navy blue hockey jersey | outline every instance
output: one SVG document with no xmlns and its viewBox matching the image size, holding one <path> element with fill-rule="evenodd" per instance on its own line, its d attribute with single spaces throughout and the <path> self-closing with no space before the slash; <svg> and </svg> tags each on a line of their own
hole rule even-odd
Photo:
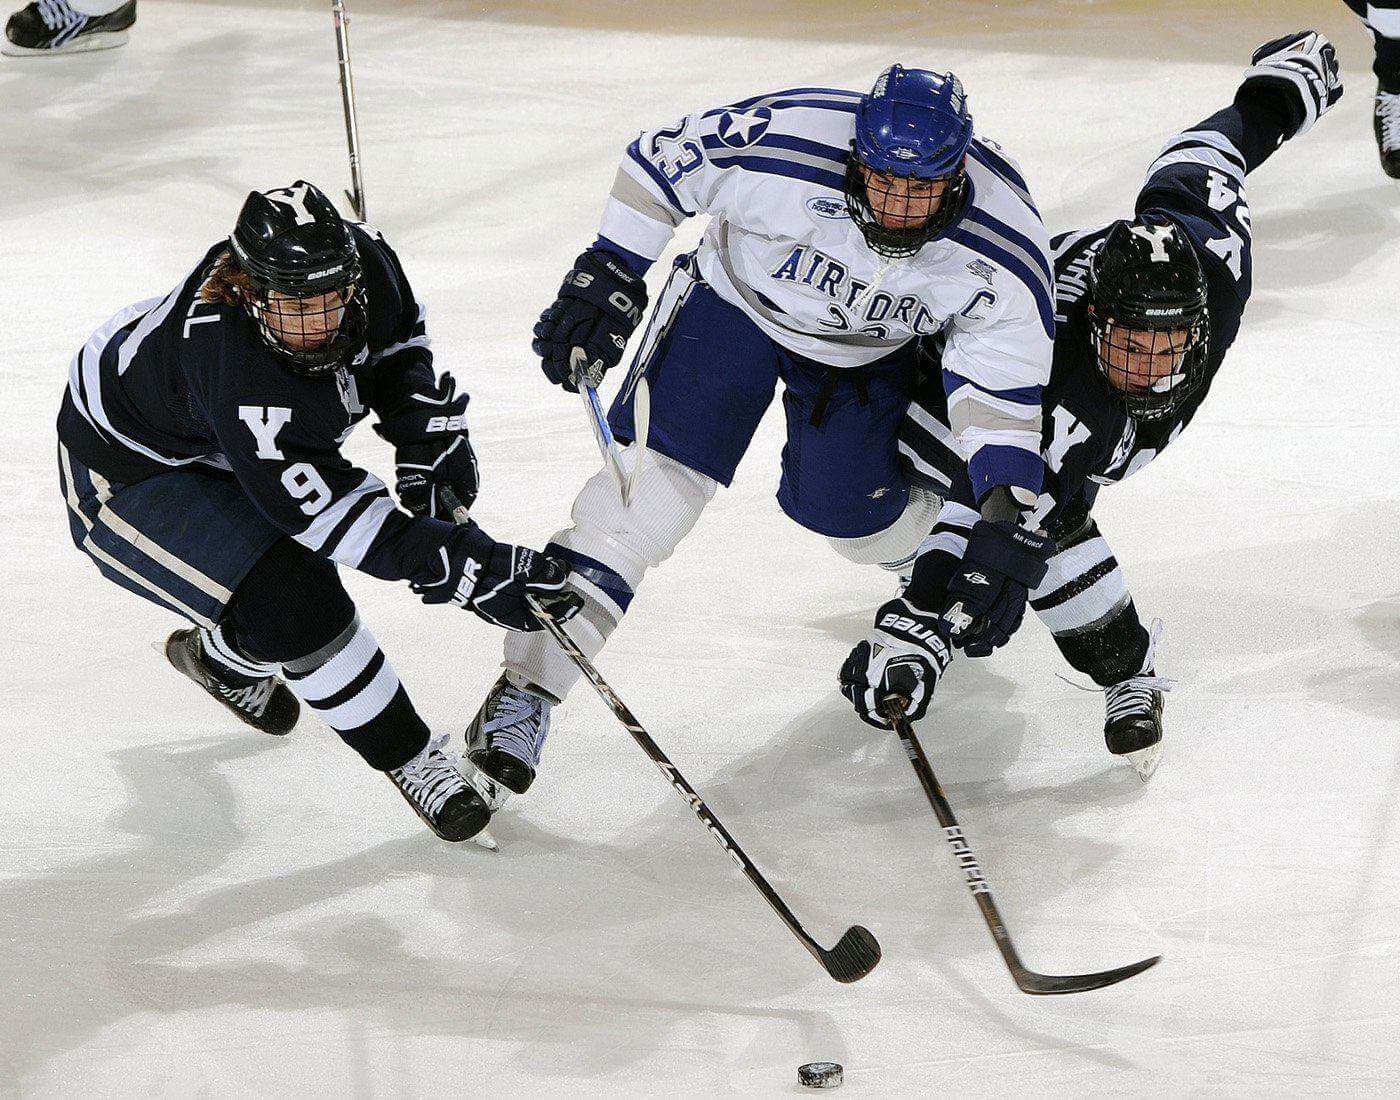
<svg viewBox="0 0 1400 1100">
<path fill-rule="evenodd" d="M 1136 218 L 1174 223 L 1188 236 L 1202 262 L 1208 289 L 1209 343 L 1206 381 L 1179 410 L 1158 420 L 1134 420 L 1100 374 L 1089 335 L 1087 313 L 1088 274 L 1094 256 L 1117 221 L 1094 229 L 1059 234 L 1053 238 L 1056 282 L 1056 331 L 1051 379 L 1044 392 L 1042 446 L 1048 476 L 1033 518 L 1048 533 L 1061 539 L 1083 524 L 1100 485 L 1120 481 L 1145 466 L 1180 434 L 1196 413 L 1237 334 L 1252 287 L 1250 215 L 1244 192 L 1244 177 L 1279 144 L 1270 119 L 1244 115 L 1232 105 L 1171 139 L 1153 162 L 1136 203 Z M 971 505 L 965 465 L 948 429 L 937 337 L 925 343 L 927 372 L 901 431 L 900 452 L 917 472 L 934 482 L 947 499 Z"/>
<path fill-rule="evenodd" d="M 396 506 L 382 480 L 347 461 L 340 444 L 371 410 L 383 416 L 433 385 L 434 374 L 423 315 L 394 252 L 372 226 L 356 225 L 354 231 L 361 257 L 367 313 L 366 343 L 350 366 L 317 379 L 288 371 L 263 343 L 251 318 L 241 308 L 201 301 L 199 293 L 228 242 L 217 243 L 169 294 L 130 305 L 100 327 L 74 357 L 58 421 L 58 437 L 75 458 L 113 483 L 129 484 L 182 465 L 230 472 L 269 521 L 312 551 L 385 580 L 409 579 L 441 572 L 438 550 L 453 537 L 451 523 L 412 516 Z"/>
</svg>

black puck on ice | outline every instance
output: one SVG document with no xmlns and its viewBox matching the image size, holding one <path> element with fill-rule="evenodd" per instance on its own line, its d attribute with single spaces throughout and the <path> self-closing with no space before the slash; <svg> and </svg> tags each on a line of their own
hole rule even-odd
<svg viewBox="0 0 1400 1100">
<path fill-rule="evenodd" d="M 801 1085 L 812 1088 L 835 1088 L 843 1083 L 843 1067 L 837 1062 L 813 1062 L 798 1067 L 798 1078 Z"/>
</svg>

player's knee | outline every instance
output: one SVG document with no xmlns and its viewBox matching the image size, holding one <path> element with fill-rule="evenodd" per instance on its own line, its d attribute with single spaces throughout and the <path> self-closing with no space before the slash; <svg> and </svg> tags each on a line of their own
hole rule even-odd
<svg viewBox="0 0 1400 1100">
<path fill-rule="evenodd" d="M 355 608 L 340 579 L 333 562 L 284 537 L 275 542 L 240 583 L 226 607 L 219 623 L 246 655 L 260 661 L 283 663 L 307 657 L 333 642 L 355 618 Z"/>
<path fill-rule="evenodd" d="M 930 534 L 943 503 L 942 498 L 920 485 L 911 483 L 908 503 L 899 517 L 887 527 L 873 534 L 858 538 L 828 537 L 827 541 L 839 555 L 859 565 L 876 565 L 893 570 L 903 569 L 911 562 L 921 543 Z"/>
<path fill-rule="evenodd" d="M 702 511 L 717 491 L 716 481 L 652 450 L 646 456 L 647 467 L 636 486 L 635 494 L 629 505 L 623 505 L 616 487 L 605 470 L 591 477 L 575 502 L 572 515 L 574 522 L 567 541 L 561 537 L 560 544 L 580 543 L 577 548 L 586 554 L 585 544 L 621 557 L 634 567 L 645 569 L 663 563 L 693 528 Z"/>
</svg>

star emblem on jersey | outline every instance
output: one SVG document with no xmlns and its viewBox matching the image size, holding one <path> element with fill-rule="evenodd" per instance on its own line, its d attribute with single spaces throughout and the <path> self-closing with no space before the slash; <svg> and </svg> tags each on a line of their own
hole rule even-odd
<svg viewBox="0 0 1400 1100">
<path fill-rule="evenodd" d="M 772 116 L 771 111 L 765 107 L 750 111 L 726 111 L 721 117 L 716 131 L 719 139 L 725 146 L 732 148 L 742 148 L 752 144 L 765 134 L 770 124 Z"/>
</svg>

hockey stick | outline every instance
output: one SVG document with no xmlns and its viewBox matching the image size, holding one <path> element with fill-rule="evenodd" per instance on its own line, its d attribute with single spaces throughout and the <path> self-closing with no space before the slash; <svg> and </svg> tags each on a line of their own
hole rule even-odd
<svg viewBox="0 0 1400 1100">
<path fill-rule="evenodd" d="M 527 593 L 526 600 L 531 609 L 567 655 L 589 680 L 607 705 L 669 782 L 692 809 L 705 827 L 730 856 L 790 930 L 833 979 L 848 984 L 866 976 L 880 961 L 881 949 L 873 934 L 859 924 L 848 928 L 833 948 L 824 948 L 807 932 L 787 905 L 718 819 L 598 672 L 591 662 L 539 599 Z"/>
<path fill-rule="evenodd" d="M 630 505 L 630 501 L 635 498 L 637 486 L 641 479 L 649 434 L 650 404 L 649 385 L 644 375 L 639 375 L 635 386 L 633 397 L 634 443 L 635 454 L 632 468 L 629 473 L 624 496 L 624 503 Z"/>
<path fill-rule="evenodd" d="M 889 696 L 881 704 L 882 714 L 890 721 L 898 735 L 963 873 L 970 891 L 1017 987 L 1025 993 L 1045 995 L 1083 992 L 1112 985 L 1145 971 L 1160 961 L 1160 955 L 1120 968 L 1096 973 L 1064 976 L 1040 974 L 1026 968 L 1019 957 L 993 899 L 980 866 L 955 818 L 925 753 L 905 713 L 908 700 L 898 696 Z"/>
<path fill-rule="evenodd" d="M 348 17 L 343 0 L 331 0 L 331 4 L 334 20 L 343 111 L 346 129 L 350 170 L 353 190 L 344 193 L 359 221 L 367 221 L 367 206 L 362 176 L 358 129 L 348 33 Z"/>
<path fill-rule="evenodd" d="M 594 438 L 606 465 L 617 486 L 625 507 L 629 502 L 629 485 L 621 465 L 621 452 L 603 411 L 596 387 L 601 380 L 601 368 L 590 370 L 584 350 L 575 346 L 571 351 L 570 363 L 573 381 L 586 407 Z"/>
</svg>

